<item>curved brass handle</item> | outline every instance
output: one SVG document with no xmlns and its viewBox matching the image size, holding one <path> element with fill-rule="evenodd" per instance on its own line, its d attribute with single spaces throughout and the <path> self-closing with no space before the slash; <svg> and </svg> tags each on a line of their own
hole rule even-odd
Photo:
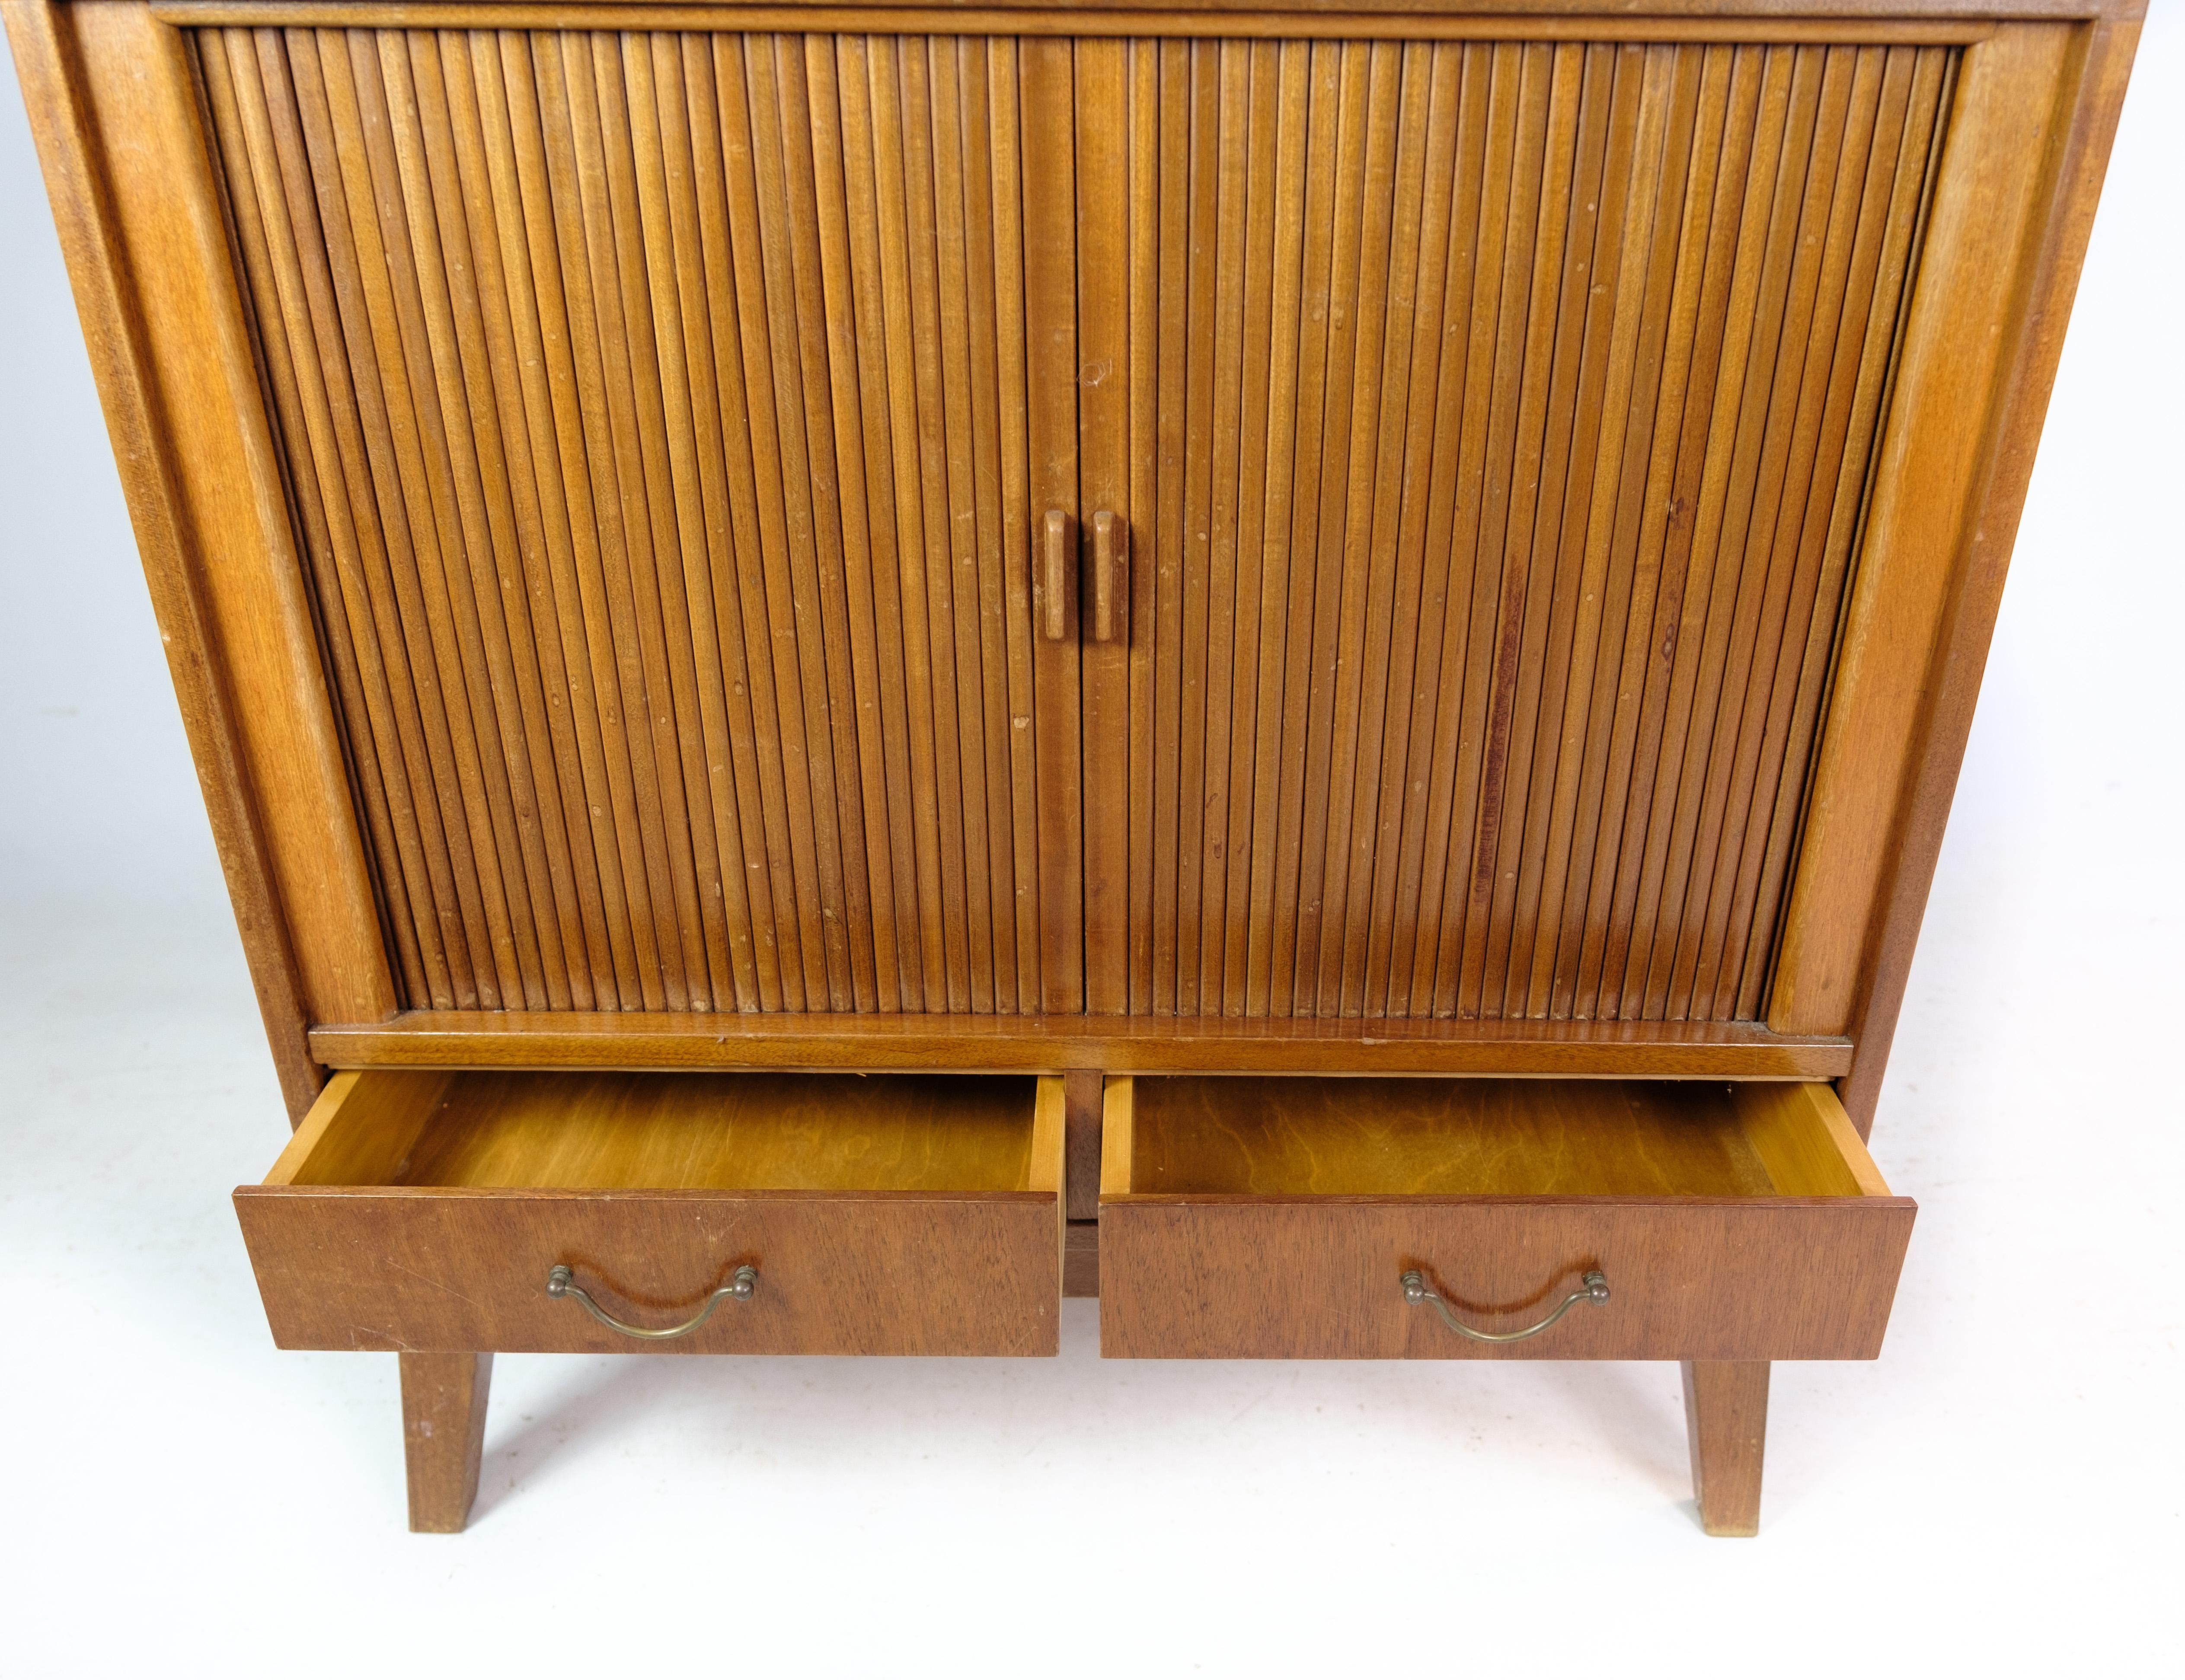
<svg viewBox="0 0 2185 1680">
<path fill-rule="evenodd" d="M 724 1298 L 749 1300 L 754 1293 L 758 1277 L 757 1269 L 747 1264 L 738 1266 L 729 1282 L 712 1292 L 694 1316 L 679 1326 L 661 1329 L 649 1329 L 624 1323 L 602 1309 L 589 1293 L 574 1282 L 571 1267 L 558 1264 L 550 1268 L 545 1287 L 547 1295 L 555 1299 L 573 1298 L 601 1324 L 623 1335 L 643 1340 L 673 1340 L 700 1329 Z"/>
<path fill-rule="evenodd" d="M 1422 1273 L 1415 1269 L 1402 1272 L 1400 1281 L 1405 1302 L 1411 1306 L 1430 1302 L 1446 1325 L 1453 1331 L 1472 1340 L 1495 1343 L 1512 1342 L 1536 1337 L 1556 1323 L 1575 1305 L 1582 1302 L 1606 1303 L 1611 1297 L 1606 1277 L 1600 1270 L 1590 1270 L 1583 1275 L 1581 1289 L 1570 1294 L 1540 1321 L 1527 1328 L 1506 1333 L 1494 1333 L 1478 1331 L 1458 1320 L 1444 1300 L 1427 1287 Z"/>
</svg>

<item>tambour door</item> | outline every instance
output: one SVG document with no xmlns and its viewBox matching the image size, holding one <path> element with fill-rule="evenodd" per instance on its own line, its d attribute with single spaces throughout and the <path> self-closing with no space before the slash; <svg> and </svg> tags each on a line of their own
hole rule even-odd
<svg viewBox="0 0 2185 1680">
<path fill-rule="evenodd" d="M 1034 636 L 1033 511 L 1076 510 L 1068 48 L 974 37 L 208 28 L 191 37 L 392 963 L 411 1008 L 1015 1012 L 1080 1005 L 1077 665 L 1075 645 Z"/>
<path fill-rule="evenodd" d="M 1083 505 L 1128 527 L 1128 634 L 1086 649 L 1088 1007 L 1156 1014 L 1746 1020 L 1761 1019 L 1834 649 L 1959 50 L 1946 45 L 1223 40 L 1086 41 L 1076 48 Z"/>
</svg>

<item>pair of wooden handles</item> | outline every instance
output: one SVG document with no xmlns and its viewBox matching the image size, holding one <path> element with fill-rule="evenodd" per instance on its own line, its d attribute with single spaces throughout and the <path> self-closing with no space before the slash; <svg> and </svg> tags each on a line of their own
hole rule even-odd
<svg viewBox="0 0 2185 1680">
<path fill-rule="evenodd" d="M 1127 526 L 1120 516 L 1104 509 L 1091 515 L 1093 573 L 1092 599 L 1092 640 L 1103 643 L 1124 639 L 1126 622 L 1128 539 Z M 1076 595 L 1075 565 L 1077 547 L 1072 516 L 1063 510 L 1050 510 L 1043 518 L 1042 622 L 1044 636 L 1050 640 L 1065 640 L 1070 633 L 1070 606 Z"/>
</svg>

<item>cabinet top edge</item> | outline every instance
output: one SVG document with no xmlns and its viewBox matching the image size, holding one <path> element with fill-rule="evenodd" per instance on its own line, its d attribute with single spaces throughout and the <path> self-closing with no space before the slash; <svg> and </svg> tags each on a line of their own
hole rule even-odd
<svg viewBox="0 0 2185 1680">
<path fill-rule="evenodd" d="M 1575 36 L 1590 28 L 1612 31 L 1612 38 L 1652 28 L 1674 39 L 1679 31 L 1813 25 L 1849 30 L 1908 25 L 1952 25 L 1966 31 L 1970 41 L 1998 23 L 2139 21 L 2148 0 L 2014 0 L 1983 6 L 1957 0 L 1199 0 L 1184 6 L 1161 0 L 135 0 L 166 23 L 190 26 L 269 23 L 380 25 L 400 17 L 429 27 L 455 15 L 524 14 L 526 27 L 550 27 L 555 18 L 572 26 L 622 15 L 640 20 L 643 27 L 682 27 L 712 13 L 723 19 L 810 14 L 830 29 L 869 29 L 888 18 L 961 18 L 967 27 L 1005 33 L 1011 17 L 1046 17 L 1098 34 L 1127 33 L 1135 20 L 1204 20 L 1209 29 L 1231 34 L 1241 25 L 1310 20 L 1322 34 L 1348 18 L 1385 27 L 1400 19 L 1476 26 L 1484 37 L 1500 29 L 1544 28 Z"/>
</svg>

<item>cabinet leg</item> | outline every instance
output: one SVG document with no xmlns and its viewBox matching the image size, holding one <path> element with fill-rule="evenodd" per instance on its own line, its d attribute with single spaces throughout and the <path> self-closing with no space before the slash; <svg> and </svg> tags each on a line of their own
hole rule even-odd
<svg viewBox="0 0 2185 1680">
<path fill-rule="evenodd" d="M 404 1352 L 399 1354 L 408 1490 L 409 1527 L 413 1532 L 459 1532 L 465 1527 L 478 1484 L 484 1424 L 493 1356 L 490 1352 Z"/>
<path fill-rule="evenodd" d="M 1769 1374 L 1769 1362 L 1717 1363 L 1684 1361 L 1682 1369 L 1694 1488 L 1702 1527 L 1710 1536 L 1751 1537 L 1758 1534 Z"/>
</svg>

